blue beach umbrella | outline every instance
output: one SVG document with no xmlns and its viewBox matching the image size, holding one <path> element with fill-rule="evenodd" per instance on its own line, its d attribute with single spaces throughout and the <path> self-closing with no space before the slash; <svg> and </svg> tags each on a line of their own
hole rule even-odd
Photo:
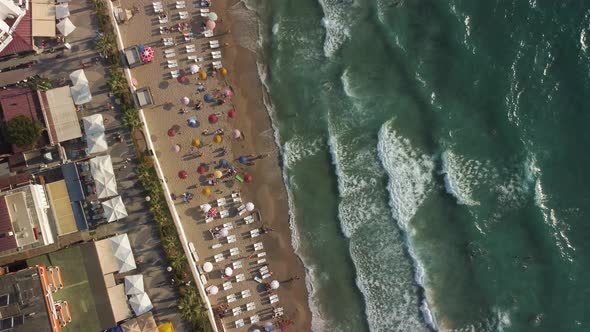
<svg viewBox="0 0 590 332">
<path fill-rule="evenodd" d="M 213 97 L 209 94 L 205 94 L 204 97 L 204 101 L 208 103 L 212 102 L 213 101 Z"/>
<path fill-rule="evenodd" d="M 228 163 L 225 159 L 220 159 L 219 162 L 219 166 L 224 167 L 224 168 L 228 167 L 229 164 Z"/>
<path fill-rule="evenodd" d="M 248 162 L 248 158 L 244 156 L 240 156 L 239 158 L 239 162 L 243 164 L 246 164 Z"/>
</svg>

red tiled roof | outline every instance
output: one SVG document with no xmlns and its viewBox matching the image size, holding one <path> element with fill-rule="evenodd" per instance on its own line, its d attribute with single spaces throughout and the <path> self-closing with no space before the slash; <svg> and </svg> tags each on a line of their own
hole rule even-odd
<svg viewBox="0 0 590 332">
<path fill-rule="evenodd" d="M 53 119 L 50 113 L 50 109 L 47 97 L 45 92 L 40 92 L 42 93 L 38 93 L 39 100 L 42 105 L 43 108 L 45 113 L 44 116 L 47 128 L 48 128 L 48 134 L 50 141 L 51 144 L 55 144 L 55 143 L 59 142 L 59 138 L 58 138 Z"/>
<path fill-rule="evenodd" d="M 32 15 L 31 13 L 32 7 L 31 5 L 28 11 L 27 9 L 25 16 L 21 20 L 15 30 L 12 34 L 13 39 L 0 53 L 0 57 L 9 55 L 30 50 L 32 50 L 33 41 L 32 34 Z"/>
<path fill-rule="evenodd" d="M 0 92 L 0 104 L 4 117 L 4 121 L 8 121 L 17 116 L 23 115 L 34 119 L 38 119 L 38 104 L 35 99 L 36 97 L 30 88 L 16 88 L 18 89 L 2 90 Z"/>
<path fill-rule="evenodd" d="M 10 236 L 8 233 L 13 231 L 8 209 L 6 202 L 4 197 L 0 197 L 0 252 L 17 248 L 17 244 L 16 239 L 14 235 Z"/>
</svg>

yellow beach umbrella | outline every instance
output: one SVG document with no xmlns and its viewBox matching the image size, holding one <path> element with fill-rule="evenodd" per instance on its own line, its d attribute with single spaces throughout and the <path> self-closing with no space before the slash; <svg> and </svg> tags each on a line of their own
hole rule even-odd
<svg viewBox="0 0 590 332">
<path fill-rule="evenodd" d="M 217 143 L 221 143 L 222 141 L 222 137 L 219 135 L 215 135 L 214 137 L 214 141 Z"/>
<path fill-rule="evenodd" d="M 227 69 L 222 67 L 219 71 L 220 71 L 221 75 L 225 75 L 223 76 L 227 75 Z"/>
<path fill-rule="evenodd" d="M 194 140 L 193 138 L 192 145 L 192 146 L 197 147 L 198 147 L 202 144 L 201 143 L 200 139 L 196 138 Z"/>
<path fill-rule="evenodd" d="M 211 189 L 209 187 L 205 187 L 204 189 L 203 187 L 202 194 L 207 196 L 211 195 Z"/>
<path fill-rule="evenodd" d="M 216 170 L 214 173 L 214 177 L 219 179 L 220 178 L 224 175 L 223 174 L 220 170 Z"/>
<path fill-rule="evenodd" d="M 207 74 L 206 71 L 202 70 L 199 73 L 199 77 L 203 80 L 205 80 L 207 78 Z"/>
</svg>

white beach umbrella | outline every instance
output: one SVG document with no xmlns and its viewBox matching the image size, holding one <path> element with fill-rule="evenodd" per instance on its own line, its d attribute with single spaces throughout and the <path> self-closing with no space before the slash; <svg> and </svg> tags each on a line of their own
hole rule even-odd
<svg viewBox="0 0 590 332">
<path fill-rule="evenodd" d="M 210 286 L 206 289 L 208 294 L 210 295 L 214 295 L 218 293 L 219 290 L 217 286 L 213 285 Z"/>
<path fill-rule="evenodd" d="M 279 288 L 279 284 L 278 280 L 273 280 L 270 284 L 271 289 L 275 290 Z"/>
<path fill-rule="evenodd" d="M 133 275 L 127 276 L 124 278 L 125 288 L 125 293 L 128 295 L 140 294 L 145 292 L 144 287 L 143 275 L 141 274 L 136 274 L 138 275 Z"/>
<path fill-rule="evenodd" d="M 69 16 L 70 16 L 69 8 L 67 3 L 63 4 L 60 4 L 55 6 L 55 18 L 58 20 L 65 18 Z"/>
<path fill-rule="evenodd" d="M 65 19 L 59 22 L 56 26 L 59 31 L 65 36 L 67 36 L 73 32 L 76 28 L 73 23 L 68 19 L 70 18 L 65 18 Z"/>
<path fill-rule="evenodd" d="M 111 222 L 119 220 L 127 216 L 128 214 L 126 210 L 125 205 L 122 200 L 121 196 L 117 196 L 109 200 L 102 202 L 102 204 L 104 211 L 104 215 L 107 220 L 107 222 Z"/>
<path fill-rule="evenodd" d="M 249 211 L 253 211 L 255 207 L 253 203 L 252 202 L 248 202 L 245 207 L 246 207 L 246 210 Z"/>
<path fill-rule="evenodd" d="M 226 267 L 224 271 L 224 274 L 227 276 L 232 276 L 233 274 L 233 269 L 230 267 Z"/>
<path fill-rule="evenodd" d="M 266 322 L 264 325 L 265 330 L 268 332 L 273 331 L 273 326 L 272 322 Z"/>
<path fill-rule="evenodd" d="M 203 265 L 203 270 L 208 273 L 212 271 L 213 269 L 213 264 L 209 262 L 205 262 Z"/>
<path fill-rule="evenodd" d="M 149 311 L 153 309 L 153 307 L 152 303 L 147 294 L 147 293 L 144 292 L 139 294 L 133 295 L 129 298 L 129 303 L 133 310 L 136 315 L 137 316 L 138 316 Z"/>
<path fill-rule="evenodd" d="M 194 64 L 193 63 L 190 67 L 190 72 L 193 74 L 195 74 L 199 72 L 200 68 L 198 65 Z"/>
<path fill-rule="evenodd" d="M 222 228 L 219 233 L 220 236 L 223 237 L 227 237 L 229 234 L 229 230 L 226 228 Z"/>
<path fill-rule="evenodd" d="M 202 209 L 204 209 L 202 210 L 206 213 L 213 207 L 209 204 L 205 204 Z"/>
</svg>

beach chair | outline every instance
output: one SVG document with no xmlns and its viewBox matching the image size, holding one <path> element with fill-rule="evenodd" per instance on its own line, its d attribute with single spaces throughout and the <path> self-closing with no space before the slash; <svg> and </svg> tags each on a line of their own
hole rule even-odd
<svg viewBox="0 0 590 332">
<path fill-rule="evenodd" d="M 174 68 L 178 67 L 178 64 L 174 62 L 168 62 L 168 68 Z"/>
<path fill-rule="evenodd" d="M 177 78 L 179 76 L 179 72 L 177 69 L 176 71 L 172 71 L 170 72 L 172 77 L 173 78 Z"/>
<path fill-rule="evenodd" d="M 224 211 L 220 211 L 220 218 L 225 218 L 229 217 L 229 211 L 227 210 L 222 210 Z"/>
<path fill-rule="evenodd" d="M 179 9 L 186 8 L 186 4 L 185 1 L 176 1 L 176 8 Z"/>
<path fill-rule="evenodd" d="M 254 302 L 249 302 L 251 303 L 247 303 L 246 306 L 246 311 L 250 311 L 255 310 L 256 307 Z"/>
<path fill-rule="evenodd" d="M 259 284 L 263 282 L 264 281 L 260 278 L 256 276 L 255 278 L 254 276 L 254 280 L 258 283 L 259 283 Z"/>
<path fill-rule="evenodd" d="M 165 30 L 165 27 L 160 27 L 159 31 L 160 29 L 160 34 L 165 34 L 169 33 Z"/>
<path fill-rule="evenodd" d="M 234 270 L 236 270 L 240 268 L 242 268 L 242 261 L 240 260 L 241 261 L 236 261 L 232 263 L 232 266 Z"/>
<path fill-rule="evenodd" d="M 214 258 L 216 262 L 220 262 L 224 260 L 225 258 L 225 256 L 221 253 L 217 254 L 214 257 Z"/>
<path fill-rule="evenodd" d="M 239 248 L 235 247 L 235 248 L 230 249 L 230 254 L 231 256 L 235 256 L 239 254 Z"/>
<path fill-rule="evenodd" d="M 163 11 L 163 6 L 161 2 L 152 2 L 154 11 L 155 13 L 159 13 Z"/>
<path fill-rule="evenodd" d="M 232 302 L 236 301 L 236 297 L 235 294 L 231 294 L 226 297 L 228 303 L 232 303 Z"/>
<path fill-rule="evenodd" d="M 254 316 L 250 317 L 250 324 L 254 324 L 260 321 L 260 319 L 258 315 L 252 315 Z"/>
<path fill-rule="evenodd" d="M 279 307 L 274 309 L 273 310 L 273 318 L 276 317 L 284 316 L 282 315 L 284 314 L 283 307 Z"/>
<path fill-rule="evenodd" d="M 262 253 L 258 253 L 257 256 L 258 258 L 265 257 L 266 256 L 266 252 L 260 252 Z"/>
<path fill-rule="evenodd" d="M 259 236 L 260 234 L 260 230 L 258 229 L 252 229 L 254 230 L 250 230 L 250 234 L 251 238 L 254 238 Z"/>
<path fill-rule="evenodd" d="M 264 258 L 257 260 L 257 264 L 264 264 L 266 261 L 266 259 Z"/>
<path fill-rule="evenodd" d="M 233 229 L 234 228 L 232 224 L 230 223 L 225 223 L 224 222 L 223 227 L 228 229 L 229 230 Z"/>
<path fill-rule="evenodd" d="M 243 212 L 244 211 L 246 211 L 245 206 L 243 203 L 242 205 L 240 205 L 237 209 L 237 210 L 239 214 Z"/>
<path fill-rule="evenodd" d="M 268 266 L 262 266 L 264 267 L 260 267 L 259 270 L 259 271 L 261 275 L 264 274 L 268 273 L 269 269 L 268 271 Z"/>
<path fill-rule="evenodd" d="M 242 201 L 243 200 L 239 197 L 235 198 L 233 198 L 233 202 L 236 203 L 241 203 Z"/>
<path fill-rule="evenodd" d="M 212 53 L 212 59 L 221 59 L 222 57 L 220 53 Z"/>
<path fill-rule="evenodd" d="M 164 52 L 166 54 L 174 54 L 175 52 L 175 50 L 173 49 L 165 49 Z M 203 209 L 205 204 L 203 205 L 201 205 L 201 209 Z"/>
<path fill-rule="evenodd" d="M 168 17 L 163 17 L 165 18 L 159 18 L 159 22 L 160 24 L 164 24 L 168 23 Z"/>
<path fill-rule="evenodd" d="M 209 41 L 209 44 L 212 45 L 216 44 L 219 45 L 219 41 L 217 40 L 213 40 Z"/>
<path fill-rule="evenodd" d="M 231 235 L 227 237 L 227 241 L 228 245 L 229 243 L 233 243 L 236 242 L 236 237 L 235 235 Z"/>
<path fill-rule="evenodd" d="M 240 274 L 235 277 L 236 281 L 236 282 L 240 282 L 245 281 L 245 276 L 244 274 Z"/>
<path fill-rule="evenodd" d="M 254 222 L 254 218 L 252 216 L 248 216 L 243 219 L 245 223 L 246 224 L 250 224 Z"/>
<path fill-rule="evenodd" d="M 170 54 L 166 54 L 165 57 L 169 59 L 172 58 L 173 58 L 177 55 L 174 53 L 168 53 Z"/>
<path fill-rule="evenodd" d="M 206 8 L 201 8 L 200 11 L 200 13 L 209 13 L 210 11 L 210 9 Z"/>
<path fill-rule="evenodd" d="M 265 247 L 263 247 L 263 243 L 261 242 L 256 243 L 254 245 L 254 250 L 256 251 L 261 250 Z"/>
<path fill-rule="evenodd" d="M 183 12 L 179 12 L 179 16 L 181 20 L 183 20 L 188 19 L 189 15 L 187 11 L 181 11 Z"/>
<path fill-rule="evenodd" d="M 218 243 L 213 245 L 212 244 L 211 249 L 217 249 L 222 247 L 222 244 L 220 243 Z"/>
<path fill-rule="evenodd" d="M 209 38 L 213 37 L 214 35 L 213 31 L 211 30 L 205 30 L 203 33 L 204 37 Z"/>
<path fill-rule="evenodd" d="M 235 322 L 235 326 L 236 328 L 240 328 L 244 326 L 245 324 L 243 319 L 240 319 Z"/>
<path fill-rule="evenodd" d="M 271 277 L 270 273 L 267 273 L 262 275 L 262 279 L 266 279 Z"/>
<path fill-rule="evenodd" d="M 232 193 L 231 196 L 232 198 L 236 198 L 241 197 L 240 193 L 238 192 L 236 193 Z"/>
<path fill-rule="evenodd" d="M 248 289 L 241 291 L 241 297 L 242 299 L 247 298 L 251 296 L 250 290 Z"/>
<path fill-rule="evenodd" d="M 210 44 L 210 48 L 212 49 L 216 49 L 220 47 L 220 45 L 218 44 Z"/>
<path fill-rule="evenodd" d="M 241 314 L 242 312 L 241 307 L 236 307 L 232 309 L 233 316 L 237 316 Z"/>
<path fill-rule="evenodd" d="M 215 61 L 213 62 L 212 63 L 212 64 L 215 69 L 219 69 L 223 67 L 222 63 L 220 62 L 222 61 Z"/>
<path fill-rule="evenodd" d="M 196 60 L 197 56 L 195 55 L 190 55 L 186 58 L 189 60 Z"/>
<path fill-rule="evenodd" d="M 270 304 L 273 304 L 279 302 L 279 300 L 278 295 L 274 294 L 275 295 L 271 295 L 269 299 L 270 299 Z"/>
<path fill-rule="evenodd" d="M 214 221 L 214 218 L 213 217 L 209 217 L 204 221 L 207 223 Z M 177 74 L 177 76 L 175 78 L 179 76 Z"/>
<path fill-rule="evenodd" d="M 225 282 L 223 285 L 223 289 L 226 290 L 232 289 L 233 286 L 231 282 L 229 281 Z"/>
<path fill-rule="evenodd" d="M 226 199 L 224 198 L 221 198 L 217 199 L 217 205 L 220 207 L 225 205 L 226 203 Z"/>
</svg>

